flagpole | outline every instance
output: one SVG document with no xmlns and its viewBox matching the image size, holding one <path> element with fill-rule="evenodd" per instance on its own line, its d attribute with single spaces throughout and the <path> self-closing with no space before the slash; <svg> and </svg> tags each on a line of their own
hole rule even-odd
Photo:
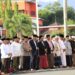
<svg viewBox="0 0 75 75">
<path fill-rule="evenodd" d="M 37 34 L 39 37 L 39 24 L 38 19 L 39 21 L 38 10 L 38 1 L 36 0 L 36 18 L 37 30 Z"/>
<path fill-rule="evenodd" d="M 67 34 L 67 0 L 63 0 L 63 9 L 64 21 L 64 36 L 68 35 Z"/>
</svg>

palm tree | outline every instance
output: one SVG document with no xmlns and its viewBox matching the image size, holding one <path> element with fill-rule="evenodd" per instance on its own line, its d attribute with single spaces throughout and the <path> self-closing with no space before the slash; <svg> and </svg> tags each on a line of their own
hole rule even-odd
<svg viewBox="0 0 75 75">
<path fill-rule="evenodd" d="M 0 0 L 0 19 L 2 16 L 2 0 Z"/>
<path fill-rule="evenodd" d="M 24 14 L 18 14 L 18 15 L 13 17 L 13 20 L 16 27 L 16 31 L 17 35 L 22 35 L 20 34 L 25 35 L 31 35 L 32 31 L 32 24 L 31 20 L 29 16 Z"/>
<path fill-rule="evenodd" d="M 14 6 L 15 10 L 14 8 L 14 14 L 13 19 L 16 27 L 16 31 L 17 35 L 21 36 L 21 34 L 24 35 L 30 35 L 32 33 L 32 29 L 31 22 L 32 24 L 31 20 L 30 16 L 29 16 L 25 14 L 18 13 L 18 5 L 19 4 L 15 3 L 15 8 Z"/>
<path fill-rule="evenodd" d="M 18 12 L 18 6 L 16 2 L 15 5 L 14 9 L 15 7 L 14 12 L 13 14 L 11 9 L 12 8 L 8 8 L 8 5 L 11 7 L 11 3 L 8 3 L 11 1 L 7 2 L 6 6 L 7 4 L 7 6 L 5 10 L 5 14 L 4 25 L 5 29 L 6 27 L 7 33 L 7 37 L 12 37 L 16 35 L 17 34 L 18 36 L 18 34 L 27 35 L 31 35 L 32 31 L 32 27 L 31 24 L 32 24 L 30 16 L 26 15 L 27 14 L 22 14 Z M 20 36 L 21 35 L 19 35 L 19 36 Z"/>
<path fill-rule="evenodd" d="M 11 7 L 11 0 L 5 0 L 4 4 L 5 2 L 5 7 L 3 20 L 3 26 L 6 30 L 6 36 L 8 37 L 12 37 L 13 31 L 12 32 L 13 26 L 13 24 L 12 19 L 13 15 Z M 11 30 L 11 28 L 12 28 L 12 29 Z"/>
</svg>

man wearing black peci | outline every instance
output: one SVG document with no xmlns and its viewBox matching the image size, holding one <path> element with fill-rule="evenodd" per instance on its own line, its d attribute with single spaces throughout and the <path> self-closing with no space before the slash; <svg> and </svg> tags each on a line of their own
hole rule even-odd
<svg viewBox="0 0 75 75">
<path fill-rule="evenodd" d="M 39 37 L 38 48 L 39 46 L 39 63 L 40 69 L 47 69 L 48 67 L 47 52 L 46 47 L 44 41 L 44 37 L 45 36 L 41 35 Z"/>
<path fill-rule="evenodd" d="M 47 55 L 49 68 L 54 68 L 54 58 L 53 54 L 54 46 L 52 42 L 51 37 L 50 35 L 46 35 L 45 48 L 46 46 L 47 51 Z"/>
<path fill-rule="evenodd" d="M 38 52 L 38 39 L 37 41 L 38 37 L 37 35 L 33 35 L 33 37 L 29 42 L 32 49 L 31 52 L 31 62 L 30 60 L 31 64 L 31 70 L 36 69 L 40 68 L 39 67 L 39 63 Z"/>
</svg>

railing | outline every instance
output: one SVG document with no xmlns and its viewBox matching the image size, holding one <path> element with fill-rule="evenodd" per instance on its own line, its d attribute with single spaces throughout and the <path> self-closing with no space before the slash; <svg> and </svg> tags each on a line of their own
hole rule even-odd
<svg viewBox="0 0 75 75">
<path fill-rule="evenodd" d="M 64 25 L 58 25 L 54 26 L 39 26 L 39 28 L 57 28 L 64 27 Z M 66 27 L 75 27 L 75 25 L 69 25 Z"/>
</svg>

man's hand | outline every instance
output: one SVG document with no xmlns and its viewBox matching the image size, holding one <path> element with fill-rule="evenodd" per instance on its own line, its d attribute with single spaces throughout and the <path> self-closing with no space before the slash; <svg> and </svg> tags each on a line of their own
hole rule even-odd
<svg viewBox="0 0 75 75">
<path fill-rule="evenodd" d="M 74 50 L 75 52 L 75 49 Z"/>
<path fill-rule="evenodd" d="M 36 49 L 37 50 L 39 50 L 38 46 Z"/>
<path fill-rule="evenodd" d="M 47 53 L 47 49 L 45 49 L 46 54 Z"/>
</svg>

